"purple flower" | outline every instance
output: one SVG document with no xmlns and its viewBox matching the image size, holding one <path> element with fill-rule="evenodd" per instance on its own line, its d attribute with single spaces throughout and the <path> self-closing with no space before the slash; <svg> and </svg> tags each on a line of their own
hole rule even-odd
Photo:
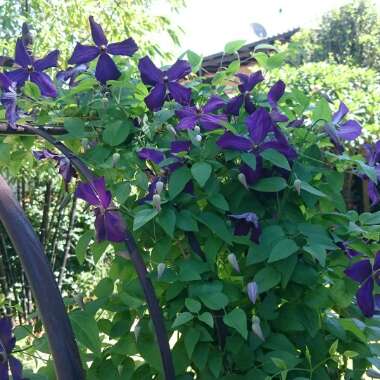
<svg viewBox="0 0 380 380">
<path fill-rule="evenodd" d="M 11 318 L 7 317 L 0 318 L 0 353 L 1 357 L 0 364 L 0 380 L 9 380 L 9 369 L 13 380 L 26 380 L 22 375 L 22 363 L 11 354 L 15 346 L 16 342 L 16 338 L 12 336 L 12 323 Z"/>
<path fill-rule="evenodd" d="M 261 233 L 261 229 L 258 218 L 256 214 L 252 212 L 246 212 L 248 213 L 237 214 L 233 214 L 229 216 L 234 219 L 234 234 L 238 236 L 244 236 L 250 233 L 250 239 L 254 242 L 258 243 L 259 238 Z"/>
<path fill-rule="evenodd" d="M 93 16 L 89 16 L 92 38 L 96 46 L 79 44 L 78 42 L 71 57 L 68 62 L 70 64 L 78 65 L 90 62 L 99 57 L 96 67 L 95 76 L 98 81 L 104 84 L 109 80 L 115 80 L 119 78 L 121 74 L 110 55 L 132 56 L 139 49 L 132 37 L 120 42 L 114 43 L 109 43 L 100 24 L 95 22 Z"/>
<path fill-rule="evenodd" d="M 97 238 L 98 241 L 107 240 L 113 242 L 122 242 L 125 238 L 125 224 L 120 214 L 112 205 L 112 196 L 111 192 L 106 190 L 104 177 L 99 177 L 88 183 L 80 183 L 76 189 L 75 196 L 86 201 L 86 202 L 95 207 L 94 211 L 96 217 L 95 222 L 95 226 Z"/>
<path fill-rule="evenodd" d="M 375 314 L 376 302 L 378 296 L 373 296 L 374 286 L 374 281 L 380 286 L 380 251 L 375 255 L 374 265 L 371 264 L 370 260 L 366 259 L 359 261 L 355 263 L 345 270 L 345 274 L 360 284 L 360 286 L 356 294 L 358 306 L 366 317 L 371 317 Z"/>
<path fill-rule="evenodd" d="M 142 148 L 142 149 L 138 151 L 138 157 L 143 160 L 148 160 L 153 162 L 157 164 L 158 164 L 165 159 L 164 154 L 160 151 L 156 149 L 148 148 Z"/>
<path fill-rule="evenodd" d="M 72 178 L 75 174 L 75 171 L 72 165 L 70 160 L 65 156 L 63 155 L 59 155 L 52 152 L 49 150 L 45 149 L 41 151 L 33 151 L 33 153 L 34 157 L 38 160 L 51 159 L 56 161 L 59 169 L 59 172 L 63 178 L 64 181 L 66 185 L 70 182 Z"/>
<path fill-rule="evenodd" d="M 336 243 L 337 246 L 342 249 L 345 254 L 351 259 L 352 258 L 360 255 L 360 253 L 352 249 L 348 246 L 347 242 L 343 241 L 344 242 L 340 242 Z"/>
<path fill-rule="evenodd" d="M 13 82 L 14 82 L 19 86 L 21 86 L 28 80 L 36 84 L 39 88 L 43 96 L 52 97 L 56 97 L 57 93 L 56 89 L 50 77 L 44 73 L 45 70 L 52 67 L 56 67 L 59 53 L 59 50 L 55 50 L 46 55 L 43 59 L 36 60 L 28 53 L 21 39 L 18 39 L 16 43 L 15 61 L 21 68 L 6 73 L 7 77 Z"/>
<path fill-rule="evenodd" d="M 241 83 L 238 87 L 240 94 L 230 99 L 226 106 L 226 114 L 238 116 L 243 103 L 245 108 L 246 112 L 250 114 L 254 112 L 255 107 L 252 101 L 250 93 L 257 84 L 264 80 L 264 78 L 261 71 L 257 71 L 249 76 L 241 73 L 235 74 L 240 80 Z"/>
<path fill-rule="evenodd" d="M 285 91 L 285 83 L 280 80 L 274 84 L 269 91 L 267 96 L 268 102 L 272 109 L 270 113 L 271 118 L 275 122 L 284 122 L 288 121 L 288 117 L 280 112 L 278 106 L 278 102 L 283 95 Z"/>
<path fill-rule="evenodd" d="M 379 141 L 373 145 L 368 144 L 364 144 L 363 148 L 364 148 L 365 155 L 368 165 L 374 168 L 376 172 L 377 178 L 380 181 L 380 141 Z M 371 201 L 371 205 L 374 206 L 380 202 L 380 195 L 375 182 L 369 179 L 368 182 L 368 194 Z"/>
<path fill-rule="evenodd" d="M 176 153 L 185 152 L 189 152 L 191 149 L 191 141 L 187 140 L 176 140 L 171 142 L 170 149 L 171 153 L 175 154 Z"/>
<path fill-rule="evenodd" d="M 346 105 L 342 101 L 340 103 L 338 111 L 334 113 L 332 119 L 331 123 L 327 123 L 324 128 L 325 131 L 336 148 L 340 154 L 343 152 L 343 142 L 355 140 L 361 133 L 361 126 L 357 121 L 353 120 L 349 120 L 342 123 L 342 119 L 345 117 L 349 110 Z"/>
<path fill-rule="evenodd" d="M 177 129 L 181 130 L 192 129 L 198 124 L 204 129 L 208 131 L 220 128 L 223 124 L 227 122 L 227 116 L 222 114 L 218 115 L 213 113 L 215 111 L 223 107 L 225 104 L 224 100 L 217 96 L 212 96 L 204 106 L 200 108 L 187 106 L 181 109 L 176 111 L 176 115 L 179 117 L 180 121 L 178 125 L 177 124 Z"/>
<path fill-rule="evenodd" d="M 153 199 L 154 194 L 159 194 L 159 191 L 157 191 L 157 183 L 161 182 L 164 183 L 165 183 L 165 178 L 163 177 L 157 176 L 153 178 L 148 187 L 148 194 L 137 202 L 140 204 L 142 204 L 145 202 L 151 202 Z"/>
<path fill-rule="evenodd" d="M 17 128 L 16 123 L 19 118 L 17 107 L 17 101 L 16 84 L 9 79 L 4 73 L 0 73 L 0 87 L 2 90 L 2 94 L 0 100 L 5 109 L 5 113 L 8 124 L 11 128 L 15 129 Z"/>
<path fill-rule="evenodd" d="M 59 71 L 56 76 L 57 81 L 64 82 L 68 82 L 69 87 L 73 87 L 77 85 L 78 83 L 74 81 L 77 77 L 88 69 L 88 66 L 85 64 L 79 64 L 79 65 L 67 69 L 67 70 L 63 71 Z"/>
<path fill-rule="evenodd" d="M 145 102 L 148 108 L 152 111 L 157 111 L 161 109 L 166 99 L 168 99 L 168 95 L 181 105 L 188 105 L 190 102 L 191 94 L 191 90 L 178 83 L 179 81 L 191 72 L 191 67 L 187 61 L 183 60 L 178 60 L 167 70 L 163 71 L 156 67 L 149 57 L 145 56 L 140 60 L 138 65 L 143 83 L 152 87 L 149 95 L 145 98 Z"/>
</svg>

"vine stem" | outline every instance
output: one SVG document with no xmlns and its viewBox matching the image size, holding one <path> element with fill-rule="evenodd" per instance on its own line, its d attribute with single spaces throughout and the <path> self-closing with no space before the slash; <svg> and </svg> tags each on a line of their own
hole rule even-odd
<svg viewBox="0 0 380 380">
<path fill-rule="evenodd" d="M 166 380 L 175 380 L 175 371 L 165 325 L 158 300 L 157 298 L 144 261 L 140 253 L 132 234 L 126 229 L 126 234 L 125 243 L 131 259 L 136 271 L 145 296 L 150 315 L 152 319 L 156 337 L 160 352 L 164 372 Z M 53 145 L 68 158 L 76 169 L 88 182 L 92 182 L 96 177 L 83 161 L 79 158 L 69 149 L 62 143 L 51 136 L 45 129 L 32 127 L 27 125 L 22 125 L 25 130 L 41 137 Z"/>
</svg>

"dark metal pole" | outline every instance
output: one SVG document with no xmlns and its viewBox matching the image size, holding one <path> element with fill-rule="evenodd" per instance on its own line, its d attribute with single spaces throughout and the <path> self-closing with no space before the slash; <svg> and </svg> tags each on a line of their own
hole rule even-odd
<svg viewBox="0 0 380 380">
<path fill-rule="evenodd" d="M 40 242 L 19 204 L 14 198 L 12 191 L 4 179 L 0 175 L 0 219 L 5 228 L 20 259 L 30 285 L 46 330 L 53 358 L 58 380 L 85 380 L 79 353 L 61 295 Z"/>
</svg>

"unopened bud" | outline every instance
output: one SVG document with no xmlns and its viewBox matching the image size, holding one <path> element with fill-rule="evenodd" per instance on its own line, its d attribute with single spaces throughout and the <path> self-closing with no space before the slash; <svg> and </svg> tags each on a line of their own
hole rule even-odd
<svg viewBox="0 0 380 380">
<path fill-rule="evenodd" d="M 263 341 L 265 341 L 265 338 L 262 331 L 260 323 L 260 318 L 256 316 L 253 316 L 252 319 L 252 329 L 253 333 L 257 336 Z"/>
<path fill-rule="evenodd" d="M 137 341 L 140 334 L 141 328 L 139 324 L 137 323 L 133 331 L 135 338 L 136 342 Z"/>
<path fill-rule="evenodd" d="M 366 371 L 366 375 L 371 378 L 380 379 L 380 372 L 376 371 L 375 369 L 371 368 Z"/>
<path fill-rule="evenodd" d="M 157 194 L 161 194 L 161 191 L 162 193 L 164 187 L 164 183 L 162 181 L 158 181 L 156 184 L 156 185 L 155 189 Z"/>
<path fill-rule="evenodd" d="M 255 304 L 257 299 L 258 293 L 258 286 L 256 282 L 249 282 L 247 286 L 247 290 L 248 296 L 250 300 L 253 304 Z"/>
<path fill-rule="evenodd" d="M 301 192 L 301 185 L 302 183 L 300 179 L 296 179 L 294 182 L 294 188 L 298 194 L 299 196 Z"/>
<path fill-rule="evenodd" d="M 102 98 L 101 100 L 104 104 L 108 102 L 108 98 L 106 97 L 102 97 Z"/>
<path fill-rule="evenodd" d="M 202 136 L 199 134 L 198 133 L 195 137 L 195 139 L 197 142 L 201 142 L 202 140 Z"/>
<path fill-rule="evenodd" d="M 248 190 L 248 185 L 245 174 L 243 173 L 239 173 L 238 175 L 238 179 L 241 184 Z"/>
<path fill-rule="evenodd" d="M 166 268 L 166 265 L 163 263 L 159 263 L 157 267 L 157 279 L 159 280 L 162 276 Z"/>
<path fill-rule="evenodd" d="M 170 126 L 169 129 L 176 137 L 177 133 L 174 127 Z"/>
<path fill-rule="evenodd" d="M 161 198 L 159 194 L 154 194 L 153 196 L 152 203 L 155 208 L 159 211 L 161 210 Z"/>
<path fill-rule="evenodd" d="M 120 155 L 119 153 L 114 153 L 112 156 L 112 165 L 115 166 L 118 162 L 119 161 L 121 156 Z"/>
<path fill-rule="evenodd" d="M 195 126 L 194 129 L 194 131 L 197 135 L 200 134 L 201 130 L 199 126 Z"/>
<path fill-rule="evenodd" d="M 236 272 L 240 272 L 240 268 L 235 254 L 231 253 L 230 253 L 227 258 L 229 262 L 233 268 Z"/>
</svg>

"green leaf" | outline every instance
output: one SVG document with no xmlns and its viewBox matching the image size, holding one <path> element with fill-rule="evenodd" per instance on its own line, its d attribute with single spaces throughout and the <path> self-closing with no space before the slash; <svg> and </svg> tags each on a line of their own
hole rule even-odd
<svg viewBox="0 0 380 380">
<path fill-rule="evenodd" d="M 327 122 L 331 121 L 331 111 L 328 103 L 326 99 L 325 98 L 321 98 L 316 105 L 313 111 L 312 118 L 312 119 L 314 123 L 320 120 Z"/>
<path fill-rule="evenodd" d="M 260 154 L 264 159 L 270 162 L 276 166 L 284 169 L 290 171 L 291 169 L 289 165 L 288 161 L 284 155 L 276 150 L 272 149 L 267 149 L 260 153 Z"/>
<path fill-rule="evenodd" d="M 324 268 L 326 261 L 326 255 L 327 255 L 325 246 L 317 243 L 311 242 L 309 244 L 303 247 L 304 250 L 312 255 L 315 259 L 319 261 L 319 262 Z"/>
<path fill-rule="evenodd" d="M 187 354 L 190 360 L 192 356 L 196 345 L 198 343 L 200 339 L 201 333 L 198 329 L 194 328 L 189 329 L 191 330 L 186 331 L 184 342 Z"/>
<path fill-rule="evenodd" d="M 263 44 L 259 44 L 254 47 L 254 51 L 255 53 L 260 50 L 264 50 L 266 51 L 270 50 L 278 52 L 278 50 L 276 46 L 270 44 L 262 43 Z"/>
<path fill-rule="evenodd" d="M 75 249 L 75 253 L 78 260 L 81 265 L 83 264 L 88 246 L 93 238 L 94 234 L 93 231 L 86 231 L 79 239 L 77 245 Z"/>
<path fill-rule="evenodd" d="M 192 320 L 195 317 L 189 312 L 182 312 L 184 313 L 179 313 L 176 317 L 176 318 L 172 326 L 173 329 L 178 327 Z"/>
<path fill-rule="evenodd" d="M 270 256 L 268 261 L 269 263 L 284 259 L 290 256 L 299 250 L 299 248 L 297 244 L 292 240 L 288 239 L 284 239 L 275 244 L 271 251 Z"/>
<path fill-rule="evenodd" d="M 188 310 L 193 313 L 198 313 L 201 309 L 201 303 L 198 301 L 194 299 L 190 298 L 186 298 L 185 301 L 185 305 Z"/>
<path fill-rule="evenodd" d="M 122 144 L 126 139 L 131 131 L 132 125 L 131 121 L 128 120 L 124 121 L 119 120 L 115 122 L 107 124 L 105 129 L 102 134 L 104 142 L 112 146 L 116 146 Z"/>
<path fill-rule="evenodd" d="M 114 288 L 114 281 L 110 278 L 103 278 L 98 284 L 95 289 L 94 292 L 97 298 L 109 297 L 112 295 Z"/>
<path fill-rule="evenodd" d="M 243 47 L 246 42 L 246 40 L 236 40 L 229 42 L 225 45 L 224 50 L 225 53 L 228 54 L 232 54 L 236 52 L 242 47 Z"/>
<path fill-rule="evenodd" d="M 203 322 L 210 326 L 212 329 L 214 326 L 214 321 L 211 313 L 207 312 L 204 312 L 198 316 L 198 319 Z"/>
<path fill-rule="evenodd" d="M 195 232 L 198 231 L 198 225 L 191 212 L 190 211 L 185 209 L 177 213 L 176 224 L 178 227 L 184 231 L 191 231 Z"/>
<path fill-rule="evenodd" d="M 64 135 L 65 137 L 76 138 L 81 138 L 86 136 L 85 125 L 84 121 L 82 119 L 74 117 L 66 117 L 64 120 L 64 128 L 68 131 L 68 135 Z"/>
<path fill-rule="evenodd" d="M 227 201 L 223 195 L 219 193 L 215 193 L 217 194 L 212 194 L 209 198 L 208 196 L 208 201 L 214 206 L 220 209 L 225 211 L 229 211 L 229 206 Z"/>
<path fill-rule="evenodd" d="M 101 352 L 101 344 L 99 336 L 99 330 L 93 315 L 89 315 L 87 312 L 77 310 L 73 312 L 69 315 L 74 332 L 76 337 L 79 341 L 82 344 L 96 355 L 99 356 Z"/>
<path fill-rule="evenodd" d="M 369 179 L 376 183 L 378 182 L 376 169 L 375 168 L 364 163 L 363 161 L 359 160 L 355 160 L 355 161 L 358 165 L 360 169 L 360 173 L 361 172 L 368 176 Z"/>
<path fill-rule="evenodd" d="M 317 196 L 322 197 L 326 197 L 326 194 L 317 189 L 306 182 L 302 181 L 301 182 L 301 189 L 310 193 Z"/>
<path fill-rule="evenodd" d="M 222 309 L 226 307 L 229 301 L 226 295 L 222 293 L 212 293 L 208 294 L 198 295 L 204 305 L 210 309 L 213 310 L 218 310 Z"/>
<path fill-rule="evenodd" d="M 198 183 L 201 187 L 204 187 L 211 174 L 212 170 L 212 166 L 209 164 L 205 162 L 196 162 L 191 168 L 191 172 L 193 177 Z"/>
<path fill-rule="evenodd" d="M 144 209 L 137 212 L 134 218 L 133 223 L 133 231 L 135 231 L 142 227 L 144 225 L 155 217 L 158 213 L 157 209 L 151 208 L 153 209 Z"/>
<path fill-rule="evenodd" d="M 223 317 L 223 319 L 224 323 L 234 329 L 245 339 L 247 339 L 248 334 L 247 325 L 247 318 L 245 313 L 242 309 L 238 308 L 236 308 L 230 312 Z"/>
<path fill-rule="evenodd" d="M 269 266 L 262 269 L 258 272 L 256 274 L 254 279 L 258 285 L 259 293 L 261 293 L 265 292 L 274 287 L 281 281 L 281 274 L 272 267 Z"/>
<path fill-rule="evenodd" d="M 219 237 L 223 240 L 229 244 L 231 243 L 232 239 L 232 235 L 225 222 L 222 218 L 215 214 L 210 212 L 203 212 L 202 214 L 197 217 L 197 220 L 204 224 L 213 232 Z"/>
<path fill-rule="evenodd" d="M 170 199 L 173 199 L 182 192 L 186 185 L 189 181 L 191 178 L 191 174 L 190 170 L 186 167 L 181 167 L 173 172 L 170 176 L 168 187 L 168 188 Z"/>
<path fill-rule="evenodd" d="M 252 188 L 257 191 L 264 192 L 278 192 L 286 188 L 287 187 L 287 183 L 284 178 L 280 177 L 269 177 L 271 178 L 266 178 L 259 180 L 257 184 L 255 184 Z"/>
<path fill-rule="evenodd" d="M 255 155 L 248 153 L 243 153 L 241 156 L 242 161 L 250 167 L 251 167 L 252 170 L 256 170 L 256 159 Z"/>
<path fill-rule="evenodd" d="M 203 58 L 203 57 L 190 50 L 188 50 L 187 53 L 187 57 L 190 64 L 192 68 L 192 72 L 196 73 L 197 72 L 200 70 L 202 64 Z"/>
<path fill-rule="evenodd" d="M 41 93 L 39 87 L 34 83 L 30 81 L 26 81 L 24 85 L 24 94 L 29 97 L 36 99 L 37 99 L 41 97 Z"/>
<path fill-rule="evenodd" d="M 332 356 L 336 354 L 338 348 L 339 340 L 337 340 L 339 339 L 335 340 L 332 344 L 329 349 L 329 353 L 331 357 Z"/>
<path fill-rule="evenodd" d="M 173 238 L 174 234 L 175 227 L 176 221 L 176 215 L 175 211 L 171 208 L 164 208 L 160 213 L 157 219 L 158 224 L 162 227 L 166 234 Z"/>
</svg>

